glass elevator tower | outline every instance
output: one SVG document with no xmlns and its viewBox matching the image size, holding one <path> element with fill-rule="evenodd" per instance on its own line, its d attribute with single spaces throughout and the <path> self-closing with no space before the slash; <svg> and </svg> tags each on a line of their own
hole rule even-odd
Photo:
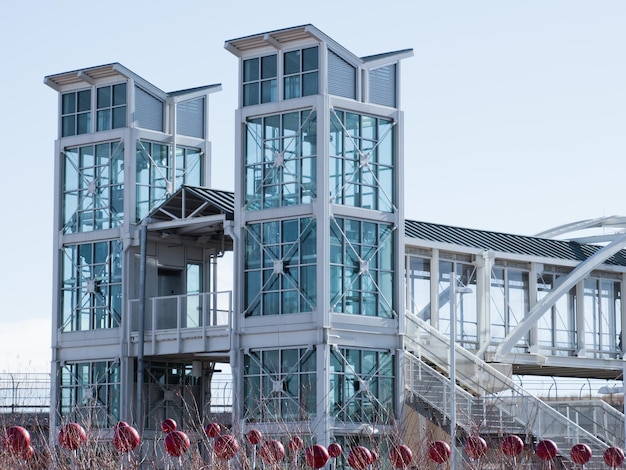
<svg viewBox="0 0 626 470">
<path fill-rule="evenodd" d="M 231 357 L 240 402 L 235 408 L 243 428 L 255 427 L 268 434 L 302 433 L 311 441 L 327 445 L 333 441 L 349 443 L 393 433 L 401 410 L 402 398 L 403 268 L 402 114 L 400 110 L 400 60 L 412 56 L 412 49 L 358 58 L 310 24 L 227 41 L 224 46 L 239 59 L 239 106 L 236 112 L 235 204 L 236 254 L 234 342 Z"/>
</svg>

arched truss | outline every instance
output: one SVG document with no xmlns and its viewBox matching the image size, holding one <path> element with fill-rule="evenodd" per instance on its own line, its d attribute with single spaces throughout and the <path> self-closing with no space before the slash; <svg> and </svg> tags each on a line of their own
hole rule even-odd
<svg viewBox="0 0 626 470">
<path fill-rule="evenodd" d="M 609 258 L 626 247 L 626 232 L 613 236 L 613 241 L 599 250 L 593 255 L 581 263 L 569 274 L 562 278 L 562 282 L 547 295 L 533 306 L 520 323 L 515 326 L 498 346 L 496 350 L 495 359 L 498 360 L 512 351 L 512 349 L 523 336 L 539 319 L 543 315 L 554 306 L 558 299 L 569 291 L 573 287 L 587 276 L 593 270 L 603 263 Z M 565 230 L 564 228 L 553 231 Z M 567 224 L 571 226 L 567 230 L 570 230 L 572 224 Z M 598 223 L 594 222 L 591 226 Z M 601 219 L 594 219 L 597 221 Z M 567 233 L 563 231 L 560 233 Z"/>
<path fill-rule="evenodd" d="M 579 243 L 596 243 L 609 242 L 615 238 L 616 234 L 626 229 L 626 217 L 619 216 L 615 216 L 601 217 L 593 219 L 588 219 L 569 223 L 539 232 L 535 236 L 543 238 L 555 238 L 570 233 L 578 232 L 582 230 L 599 229 L 612 230 L 612 233 L 605 234 L 598 236 L 591 236 L 570 238 L 571 241 L 575 241 Z"/>
</svg>

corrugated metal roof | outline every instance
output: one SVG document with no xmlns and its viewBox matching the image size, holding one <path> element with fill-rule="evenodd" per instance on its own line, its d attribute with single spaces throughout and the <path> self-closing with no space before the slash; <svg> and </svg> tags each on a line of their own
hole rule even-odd
<svg viewBox="0 0 626 470">
<path fill-rule="evenodd" d="M 192 216 L 196 217 L 209 215 L 224 214 L 226 218 L 232 220 L 234 216 L 234 193 L 227 191 L 217 190 L 193 186 L 183 186 L 159 206 L 152 211 L 150 217 L 155 220 L 184 219 Z"/>
<path fill-rule="evenodd" d="M 458 245 L 487 250 L 524 255 L 576 261 L 584 261 L 598 251 L 602 247 L 594 245 L 583 244 L 572 241 L 551 239 L 471 229 L 410 220 L 405 220 L 405 236 L 411 238 Z M 626 266 L 626 250 L 622 250 L 605 261 L 604 264 L 622 266 Z"/>
<path fill-rule="evenodd" d="M 405 220 L 405 237 L 417 240 L 422 240 L 506 253 L 583 262 L 598 251 L 602 247 L 568 240 L 558 240 L 474 229 L 410 220 Z M 194 215 L 206 215 L 223 214 L 231 221 L 235 214 L 234 192 L 194 186 L 184 186 L 153 212 L 152 217 L 162 219 L 167 213 L 183 219 L 187 214 L 195 212 L 204 204 L 200 213 Z M 622 250 L 605 261 L 604 264 L 619 266 L 626 266 L 626 250 Z"/>
</svg>

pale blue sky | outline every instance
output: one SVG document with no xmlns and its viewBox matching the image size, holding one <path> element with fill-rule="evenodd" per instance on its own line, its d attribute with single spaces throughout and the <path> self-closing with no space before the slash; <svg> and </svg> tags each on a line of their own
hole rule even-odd
<svg viewBox="0 0 626 470">
<path fill-rule="evenodd" d="M 1 135 L 4 151 L 0 196 L 5 230 L 1 233 L 3 274 L 0 286 L 0 371 L 46 370 L 49 357 L 52 264 L 52 208 L 54 141 L 56 137 L 57 94 L 42 83 L 46 75 L 117 61 L 165 91 L 221 82 L 224 90 L 211 98 L 210 136 L 213 143 L 214 187 L 233 190 L 234 112 L 236 105 L 237 60 L 223 48 L 224 40 L 310 22 L 358 56 L 413 47 L 416 56 L 403 62 L 403 108 L 405 112 L 406 218 L 530 235 L 549 227 L 580 219 L 616 214 L 625 215 L 623 178 L 626 164 L 626 2 L 622 0 L 563 0 L 337 1 L 242 1 L 229 3 L 209 1 L 30 1 L 5 3 L 0 14 L 0 85 L 4 91 Z"/>
</svg>

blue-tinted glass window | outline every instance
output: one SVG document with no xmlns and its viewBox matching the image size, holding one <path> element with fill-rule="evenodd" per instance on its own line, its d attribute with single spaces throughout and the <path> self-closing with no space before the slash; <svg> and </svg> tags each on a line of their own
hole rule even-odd
<svg viewBox="0 0 626 470">
<path fill-rule="evenodd" d="M 96 131 L 101 131 L 119 128 L 126 127 L 126 114 L 127 108 L 126 87 L 126 83 L 102 87 L 97 88 L 97 97 L 96 102 L 97 112 L 96 117 L 97 121 L 96 126 Z"/>
<path fill-rule="evenodd" d="M 280 115 L 272 115 L 247 121 L 245 173 L 246 210 L 259 210 L 269 208 L 311 203 L 316 193 L 316 172 L 315 167 L 317 143 L 317 124 L 315 112 L 310 111 L 287 113 Z"/>
<path fill-rule="evenodd" d="M 123 222 L 124 147 L 122 141 L 117 141 L 65 149 L 63 156 L 64 173 L 63 194 L 63 233 L 73 233 L 107 229 L 117 227 Z"/>
<path fill-rule="evenodd" d="M 330 170 L 331 197 L 334 203 L 390 212 L 394 207 L 395 190 L 394 143 L 394 124 L 392 120 L 332 110 L 330 118 L 331 133 L 329 147 L 331 153 Z"/>
<path fill-rule="evenodd" d="M 289 99 L 313 95 L 318 93 L 318 85 L 319 79 L 318 75 L 319 63 L 319 48 L 316 46 L 300 50 L 285 52 L 283 57 L 284 77 L 283 83 L 284 85 L 284 99 Z"/>
<path fill-rule="evenodd" d="M 277 83 L 277 55 L 273 54 L 259 58 L 247 59 L 243 61 L 243 106 L 248 106 L 263 103 L 274 102 L 278 100 Z"/>
<path fill-rule="evenodd" d="M 300 218 L 246 225 L 245 239 L 244 306 L 246 316 L 275 315 L 314 311 L 316 303 L 316 227 L 315 220 L 310 218 Z"/>
<path fill-rule="evenodd" d="M 61 100 L 61 137 L 85 134 L 91 132 L 91 90 L 84 90 L 76 92 L 64 93 Z"/>
</svg>

